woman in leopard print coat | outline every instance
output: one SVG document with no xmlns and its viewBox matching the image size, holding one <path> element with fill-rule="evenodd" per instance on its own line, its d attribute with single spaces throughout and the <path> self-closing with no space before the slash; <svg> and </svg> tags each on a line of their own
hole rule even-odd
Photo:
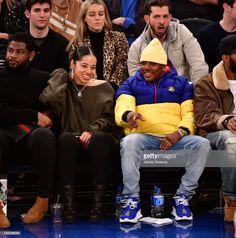
<svg viewBox="0 0 236 238">
<path fill-rule="evenodd" d="M 76 33 L 74 37 L 71 41 L 68 47 L 70 54 L 78 47 L 84 45 L 91 46 L 97 58 L 97 67 L 96 69 L 97 79 L 105 80 L 111 83 L 115 89 L 127 78 L 128 74 L 127 67 L 128 47 L 128 43 L 126 37 L 123 32 L 112 31 L 112 26 L 110 18 L 105 3 L 101 0 L 86 0 L 81 7 Z"/>
</svg>

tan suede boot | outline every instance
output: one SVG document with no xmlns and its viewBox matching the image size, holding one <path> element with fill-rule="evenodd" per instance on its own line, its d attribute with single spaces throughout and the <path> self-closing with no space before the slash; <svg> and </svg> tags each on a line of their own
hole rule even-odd
<svg viewBox="0 0 236 238">
<path fill-rule="evenodd" d="M 24 223 L 36 223 L 42 220 L 48 209 L 48 198 L 41 198 L 38 196 L 35 203 L 31 209 L 26 213 L 28 214 L 23 215 L 22 218 Z"/>
<path fill-rule="evenodd" d="M 222 191 L 222 195 L 224 199 L 225 204 L 224 207 L 224 221 L 227 222 L 233 222 L 234 218 L 234 213 L 236 210 L 236 200 L 231 200 L 229 196 L 225 195 Z"/>
<path fill-rule="evenodd" d="M 0 210 L 0 228 L 9 228 L 11 225 L 10 221 L 8 219 L 4 213 L 1 207 Z"/>
</svg>

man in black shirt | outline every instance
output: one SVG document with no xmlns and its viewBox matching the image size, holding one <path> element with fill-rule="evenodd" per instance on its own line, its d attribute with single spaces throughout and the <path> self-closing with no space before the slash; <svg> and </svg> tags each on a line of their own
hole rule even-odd
<svg viewBox="0 0 236 238">
<path fill-rule="evenodd" d="M 17 152 L 15 163 L 23 159 L 28 155 L 34 160 L 35 169 L 37 173 L 39 189 L 37 199 L 34 205 L 23 217 L 24 223 L 35 223 L 41 221 L 48 209 L 48 199 L 52 191 L 55 165 L 56 155 L 56 140 L 54 135 L 50 128 L 52 124 L 52 120 L 49 113 L 45 107 L 39 100 L 39 96 L 45 87 L 49 78 L 49 74 L 45 72 L 29 67 L 29 62 L 32 61 L 35 54 L 34 47 L 34 43 L 31 38 L 27 33 L 21 32 L 10 37 L 7 49 L 6 58 L 6 67 L 0 73 L 0 168 L 1 172 L 6 171 L 6 166 L 12 158 L 12 154 L 18 149 L 24 150 L 23 156 Z M 0 208 L 0 228 L 5 228 L 10 226 L 10 222 Z"/>
<path fill-rule="evenodd" d="M 58 33 L 49 28 L 49 21 L 52 13 L 51 8 L 51 0 L 26 0 L 26 9 L 25 14 L 29 21 L 29 32 L 34 41 L 36 46 L 35 51 L 36 51 L 36 55 L 32 61 L 31 65 L 36 68 L 50 73 L 54 70 L 58 68 L 63 68 L 69 71 L 69 65 L 68 52 L 67 54 L 66 49 L 68 42 L 68 40 Z"/>
<path fill-rule="evenodd" d="M 209 67 L 209 68 L 210 73 L 216 65 L 221 61 L 221 55 L 219 54 L 218 47 L 220 41 L 225 37 L 232 34 L 236 34 L 236 1 L 234 0 L 219 0 L 218 3 L 219 7 L 221 10 L 223 14 L 222 20 L 209 24 L 198 32 L 197 37 L 197 39 L 201 47 L 205 57 L 206 63 L 207 63 Z"/>
</svg>

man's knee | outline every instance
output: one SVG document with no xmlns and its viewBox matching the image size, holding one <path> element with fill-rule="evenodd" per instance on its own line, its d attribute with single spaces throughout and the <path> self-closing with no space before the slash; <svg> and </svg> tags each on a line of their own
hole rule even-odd
<svg viewBox="0 0 236 238">
<path fill-rule="evenodd" d="M 131 150 L 136 148 L 140 148 L 142 144 L 141 139 L 141 135 L 136 133 L 135 133 L 127 135 L 123 139 L 122 137 L 121 144 L 122 149 L 126 149 Z"/>
</svg>

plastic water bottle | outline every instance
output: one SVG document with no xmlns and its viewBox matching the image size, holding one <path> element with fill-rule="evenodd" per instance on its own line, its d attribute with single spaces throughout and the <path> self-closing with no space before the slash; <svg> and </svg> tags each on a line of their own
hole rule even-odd
<svg viewBox="0 0 236 238">
<path fill-rule="evenodd" d="M 164 197 L 162 193 L 161 194 L 161 189 L 159 187 L 155 186 L 154 189 L 152 196 L 152 198 L 151 203 L 152 201 L 151 210 L 151 216 L 156 218 L 160 218 L 164 216 Z"/>
<path fill-rule="evenodd" d="M 116 216 L 118 219 L 121 213 L 122 209 L 122 208 L 124 204 L 122 194 L 123 186 L 118 186 L 117 191 L 118 189 L 116 197 Z"/>
</svg>

